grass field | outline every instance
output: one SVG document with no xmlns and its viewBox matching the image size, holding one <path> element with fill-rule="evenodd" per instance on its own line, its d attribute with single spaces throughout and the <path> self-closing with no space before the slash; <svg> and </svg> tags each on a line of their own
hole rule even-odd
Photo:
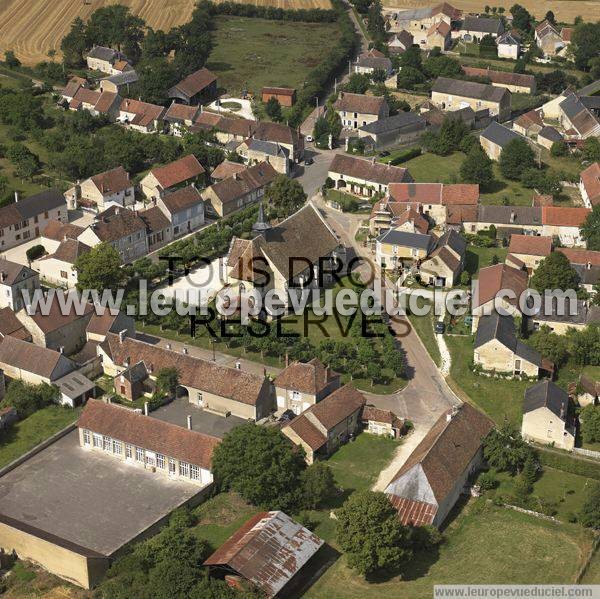
<svg viewBox="0 0 600 599">
<path fill-rule="evenodd" d="M 307 598 L 380 598 L 427 599 L 431 598 L 433 584 L 556 583 L 568 583 L 573 581 L 591 544 L 591 534 L 573 525 L 557 525 L 523 514 L 485 504 L 484 498 L 471 502 L 447 529 L 445 541 L 437 550 L 420 553 L 409 563 L 401 574 L 385 581 L 367 582 L 347 567 L 343 555 L 306 594 Z"/>
<path fill-rule="evenodd" d="M 307 75 L 322 59 L 329 49 L 336 45 L 339 35 L 336 23 L 307 23 L 285 22 L 251 18 L 221 16 L 216 19 L 215 47 L 206 66 L 217 74 L 219 87 L 236 96 L 244 88 L 257 96 L 263 86 L 283 86 L 300 89 Z"/>
<path fill-rule="evenodd" d="M 57 406 L 52 406 L 39 410 L 27 418 L 16 423 L 6 431 L 0 434 L 0 467 L 4 466 L 22 455 L 77 419 L 79 411 Z"/>
<path fill-rule="evenodd" d="M 596 0 L 549 0 L 542 2 L 534 0 L 523 0 L 519 3 L 541 20 L 548 10 L 552 10 L 558 21 L 572 23 L 576 16 L 582 16 L 587 21 L 592 22 L 600 19 L 600 3 Z M 383 0 L 384 7 L 407 9 L 432 5 L 429 0 Z M 454 0 L 451 5 L 464 11 L 477 12 L 483 12 L 485 3 L 478 0 Z M 514 1 L 512 0 L 499 0 L 489 5 L 505 7 L 507 14 Z"/>
<path fill-rule="evenodd" d="M 438 345 L 434 336 L 433 325 L 435 317 L 433 308 L 424 316 L 416 316 L 412 314 L 407 315 L 410 323 L 415 330 L 420 339 L 433 361 L 439 366 L 441 363 L 441 357 Z"/>
</svg>

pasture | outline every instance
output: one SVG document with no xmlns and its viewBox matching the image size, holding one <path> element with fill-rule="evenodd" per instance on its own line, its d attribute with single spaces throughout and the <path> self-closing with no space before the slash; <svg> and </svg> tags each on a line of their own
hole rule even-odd
<svg viewBox="0 0 600 599">
<path fill-rule="evenodd" d="M 76 17 L 80 17 L 85 21 L 97 9 L 107 5 L 114 4 L 117 0 L 55 0 L 51 2 L 44 0 L 0 0 L 0 54 L 12 49 L 25 65 L 33 65 L 47 59 L 50 49 L 59 52 L 61 40 L 69 30 L 72 22 Z M 166 30 L 189 21 L 195 0 L 118 0 L 122 4 L 129 6 L 133 13 L 143 18 L 149 27 Z M 274 6 L 282 8 L 331 8 L 329 0 L 254 0 L 253 4 Z"/>
<path fill-rule="evenodd" d="M 549 0 L 542 2 L 535 0 L 523 0 L 518 2 L 540 20 L 548 10 L 552 10 L 558 21 L 572 24 L 576 16 L 581 16 L 587 21 L 592 22 L 600 19 L 600 1 L 596 0 Z M 484 2 L 480 0 L 452 0 L 451 5 L 464 11 L 475 13 L 479 12 L 483 13 L 485 5 L 494 6 L 503 6 L 507 12 L 515 4 L 514 0 L 499 0 L 492 2 Z M 416 8 L 435 5 L 435 2 L 428 0 L 382 0 L 384 8 L 396 8 L 403 9 Z"/>
</svg>

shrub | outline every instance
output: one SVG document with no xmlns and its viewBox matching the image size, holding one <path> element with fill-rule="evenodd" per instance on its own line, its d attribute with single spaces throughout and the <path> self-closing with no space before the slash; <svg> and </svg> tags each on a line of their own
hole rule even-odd
<svg viewBox="0 0 600 599">
<path fill-rule="evenodd" d="M 415 147 L 406 150 L 403 152 L 397 155 L 391 160 L 390 159 L 389 164 L 394 166 L 408 161 L 412 159 L 421 155 L 422 151 L 420 147 Z"/>
<path fill-rule="evenodd" d="M 27 259 L 30 263 L 44 255 L 46 251 L 43 245 L 39 244 L 33 246 L 26 251 L 26 255 Z"/>
<path fill-rule="evenodd" d="M 600 481 L 600 464 L 593 463 L 588 461 L 575 459 L 567 455 L 543 450 L 539 450 L 539 457 L 542 465 L 573 474 L 579 475 Z"/>
<path fill-rule="evenodd" d="M 469 285 L 471 278 L 469 272 L 465 271 L 464 270 L 461 274 L 460 281 L 462 285 Z"/>
<path fill-rule="evenodd" d="M 494 489 L 498 486 L 498 481 L 495 471 L 491 470 L 486 472 L 482 472 L 477 479 L 477 483 L 480 487 L 482 491 L 486 491 Z"/>
</svg>

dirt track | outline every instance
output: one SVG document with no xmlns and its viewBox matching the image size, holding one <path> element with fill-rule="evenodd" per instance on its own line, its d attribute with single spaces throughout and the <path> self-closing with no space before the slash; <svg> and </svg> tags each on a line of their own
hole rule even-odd
<svg viewBox="0 0 600 599">
<path fill-rule="evenodd" d="M 103 6 L 116 3 L 117 0 L 90 0 L 88 5 L 82 0 L 0 0 L 0 54 L 12 49 L 24 64 L 31 65 L 48 59 L 47 54 L 49 50 L 59 51 L 60 41 L 69 30 L 72 21 L 78 16 L 86 20 L 93 11 Z M 118 0 L 121 3 L 131 7 L 132 11 L 142 17 L 151 28 L 166 30 L 189 20 L 194 4 L 194 0 Z M 330 8 L 330 0 L 255 0 L 258 5 L 273 5 L 284 8 Z"/>
</svg>

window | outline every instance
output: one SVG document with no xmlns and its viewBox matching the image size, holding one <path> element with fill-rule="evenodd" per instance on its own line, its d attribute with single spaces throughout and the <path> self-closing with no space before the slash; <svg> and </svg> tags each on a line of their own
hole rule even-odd
<svg viewBox="0 0 600 599">
<path fill-rule="evenodd" d="M 48 219 L 49 216 L 48 211 L 45 211 L 44 214 L 44 218 L 47 219 Z M 58 213 L 60 216 L 60 211 Z"/>
<path fill-rule="evenodd" d="M 110 437 L 106 436 L 104 436 L 103 439 L 103 449 L 106 451 L 111 451 L 112 444 L 111 441 L 112 441 Z"/>
<path fill-rule="evenodd" d="M 174 459 L 173 458 L 169 458 L 169 474 L 171 475 L 175 475 L 176 473 L 176 464 Z"/>
<path fill-rule="evenodd" d="M 145 460 L 146 466 L 150 467 L 154 467 L 156 463 L 155 460 L 156 459 L 152 456 L 147 454 L 145 457 L 146 458 Z"/>
<path fill-rule="evenodd" d="M 61 278 L 66 279 L 68 278 L 68 273 L 65 271 L 60 271 L 60 274 Z"/>
<path fill-rule="evenodd" d="M 136 460 L 140 462 L 143 462 L 144 460 L 144 450 L 138 447 L 136 447 Z"/>
<path fill-rule="evenodd" d="M 192 464 L 191 466 L 190 464 L 190 478 L 193 480 L 200 480 L 200 468 L 197 466 Z"/>
<path fill-rule="evenodd" d="M 102 436 L 94 433 L 93 436 L 93 446 L 95 447 L 102 448 Z"/>
<path fill-rule="evenodd" d="M 188 477 L 189 475 L 189 464 L 185 462 L 180 462 L 179 467 L 179 472 L 180 476 L 183 476 Z"/>
<path fill-rule="evenodd" d="M 114 454 L 121 455 L 123 450 L 122 447 L 122 443 L 119 441 L 115 440 L 113 440 L 112 444 L 113 448 L 112 449 Z"/>
<path fill-rule="evenodd" d="M 131 459 L 132 457 L 132 446 L 128 444 L 126 444 L 125 449 L 125 454 L 127 459 Z"/>
<path fill-rule="evenodd" d="M 158 468 L 163 469 L 165 468 L 165 456 L 161 454 L 156 454 L 156 464 Z"/>
<path fill-rule="evenodd" d="M 24 231 L 23 234 L 23 239 L 28 239 L 30 236 L 30 231 Z"/>
<path fill-rule="evenodd" d="M 34 222 L 36 225 L 39 221 L 38 222 L 38 217 L 36 214 L 34 217 Z"/>
<path fill-rule="evenodd" d="M 197 392 L 197 402 L 199 406 L 203 406 L 203 396 L 202 392 Z"/>
<path fill-rule="evenodd" d="M 301 399 L 301 394 L 297 391 L 292 391 L 292 400 L 295 401 L 300 401 Z"/>
<path fill-rule="evenodd" d="M 83 437 L 84 445 L 89 446 L 90 444 L 90 433 L 88 430 L 84 429 L 83 432 Z"/>
</svg>

